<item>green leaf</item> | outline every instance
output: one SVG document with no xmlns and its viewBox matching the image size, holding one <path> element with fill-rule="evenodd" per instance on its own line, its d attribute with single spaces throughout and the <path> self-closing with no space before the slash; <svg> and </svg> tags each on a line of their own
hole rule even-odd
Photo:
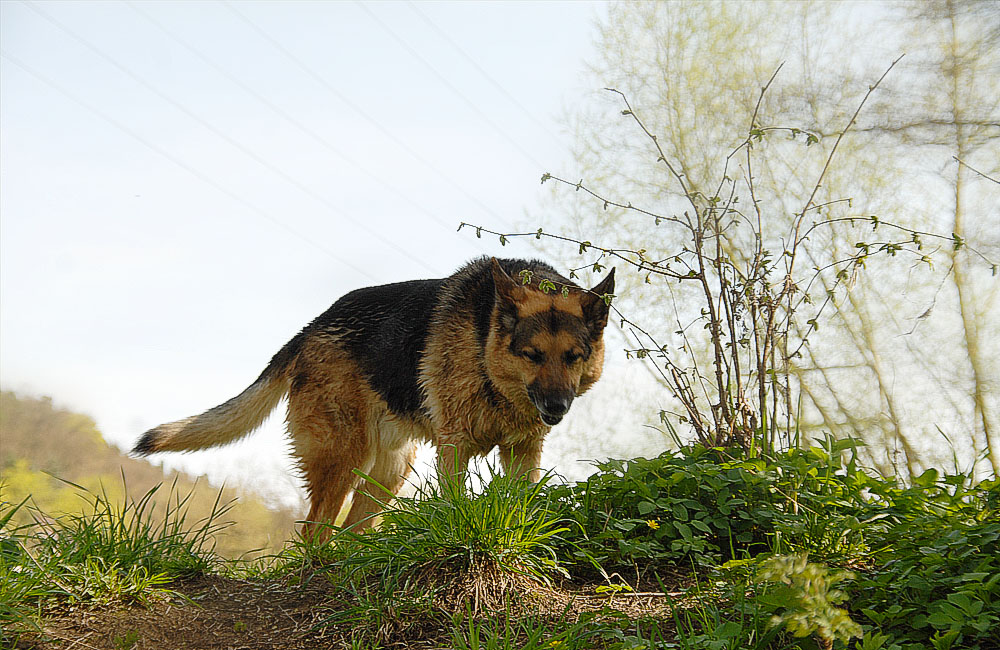
<svg viewBox="0 0 1000 650">
<path fill-rule="evenodd" d="M 690 525 L 705 533 L 711 534 L 712 528 L 702 521 L 700 520 L 694 519 L 690 521 Z"/>
<path fill-rule="evenodd" d="M 921 475 L 912 479 L 913 485 L 919 487 L 925 488 L 933 486 L 938 482 L 939 474 L 937 470 L 932 468 L 925 470 Z"/>
<path fill-rule="evenodd" d="M 969 573 L 965 573 L 959 578 L 963 582 L 981 582 L 987 579 L 991 574 L 984 572 L 971 572 Z"/>
<path fill-rule="evenodd" d="M 947 600 L 968 613 L 971 602 L 966 594 L 960 592 L 958 593 L 952 593 L 947 595 Z"/>
<path fill-rule="evenodd" d="M 734 621 L 727 621 L 718 626 L 714 631 L 713 635 L 715 639 L 723 640 L 734 639 L 741 636 L 743 632 L 743 628 L 742 625 Z"/>
</svg>

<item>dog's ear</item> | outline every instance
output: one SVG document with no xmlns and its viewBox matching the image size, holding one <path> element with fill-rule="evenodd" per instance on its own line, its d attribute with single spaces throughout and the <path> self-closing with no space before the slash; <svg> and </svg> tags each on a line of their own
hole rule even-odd
<svg viewBox="0 0 1000 650">
<path fill-rule="evenodd" d="M 495 257 L 491 259 L 491 268 L 496 294 L 499 299 L 506 303 L 515 304 L 523 300 L 525 293 L 525 288 L 520 284 L 505 271 Z"/>
<path fill-rule="evenodd" d="M 581 304 L 585 318 L 591 328 L 595 338 L 601 334 L 607 323 L 610 307 L 609 303 L 605 301 L 604 295 L 613 295 L 615 284 L 615 271 L 613 267 L 605 278 L 588 292 L 584 292 L 581 298 Z"/>
<path fill-rule="evenodd" d="M 494 256 L 491 260 L 491 268 L 495 289 L 495 304 L 498 316 L 498 321 L 502 330 L 509 332 L 513 330 L 517 322 L 518 313 L 517 304 L 525 298 L 526 288 L 520 284 L 503 269 L 498 261 Z"/>
</svg>

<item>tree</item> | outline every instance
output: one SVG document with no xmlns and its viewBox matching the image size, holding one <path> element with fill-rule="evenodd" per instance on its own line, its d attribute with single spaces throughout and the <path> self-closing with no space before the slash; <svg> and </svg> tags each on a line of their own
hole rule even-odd
<svg viewBox="0 0 1000 650">
<path fill-rule="evenodd" d="M 884 23 L 916 9 L 911 5 L 871 9 L 859 16 L 845 5 L 765 3 L 642 3 L 613 5 L 601 27 L 597 58 L 589 72 L 596 85 L 616 88 L 642 118 L 647 135 L 625 116 L 619 95 L 605 92 L 569 118 L 576 137 L 577 187 L 614 200 L 595 207 L 593 195 L 556 186 L 546 212 L 561 214 L 557 230 L 572 239 L 622 251 L 640 251 L 646 259 L 667 260 L 685 248 L 684 235 L 652 215 L 684 216 L 689 196 L 714 197 L 743 179 L 744 192 L 732 195 L 760 214 L 759 238 L 780 255 L 798 236 L 800 222 L 808 234 L 799 263 L 826 270 L 844 259 L 855 261 L 831 274 L 818 274 L 809 290 L 823 319 L 788 316 L 789 332 L 809 344 L 772 350 L 788 379 L 772 382 L 771 424 L 780 417 L 786 439 L 826 431 L 867 440 L 871 461 L 890 472 L 900 460 L 911 472 L 949 460 L 933 450 L 937 428 L 949 434 L 956 463 L 967 463 L 995 437 L 995 366 L 996 284 L 988 279 L 997 250 L 999 196 L 986 178 L 970 189 L 969 170 L 950 155 L 989 173 L 999 160 L 996 97 L 982 101 L 1000 83 L 994 47 L 984 55 L 990 5 L 942 3 L 910 20 L 934 20 L 952 31 L 917 29 L 921 52 L 939 51 L 936 69 L 917 56 L 890 74 L 888 91 L 843 135 L 855 106 L 906 41 L 903 32 L 886 32 Z M 697 288 L 649 273 L 636 275 L 620 289 L 619 309 L 650 329 L 669 349 L 690 351 L 686 368 L 700 378 L 713 366 L 711 332 L 688 329 L 701 315 L 690 310 Z M 757 241 L 721 227 L 717 236 L 723 255 L 741 265 L 751 263 Z M 754 158 L 733 158 L 752 120 L 759 130 Z M 933 305 L 955 300 L 962 318 L 962 345 L 953 334 L 947 312 Z M 948 188 L 926 184 L 927 169 L 946 169 L 955 181 Z M 563 248 L 550 244 L 547 251 L 577 268 L 590 264 Z M 946 224 L 939 209 L 952 196 L 954 219 Z M 900 234 L 909 239 L 908 261 L 898 260 Z M 777 79 L 762 97 L 760 90 L 780 67 Z M 969 228 L 969 214 L 978 214 L 979 229 Z M 948 257 L 934 266 L 934 252 Z M 822 322 L 823 337 L 810 336 Z M 869 23 L 884 36 L 874 40 Z M 944 233 L 947 246 L 930 234 Z M 836 165 L 827 165 L 836 147 Z M 718 399 L 706 390 L 705 401 Z"/>
<path fill-rule="evenodd" d="M 994 179 L 1000 170 L 1000 95 L 996 92 L 1000 79 L 1000 5 L 979 1 L 942 0 L 919 5 L 905 4 L 900 7 L 909 19 L 914 37 L 926 43 L 918 60 L 919 72 L 908 110 L 887 113 L 883 122 L 872 129 L 897 139 L 902 146 L 921 151 L 930 150 L 927 155 L 937 162 L 941 183 L 948 186 L 949 201 L 923 206 L 925 220 L 939 227 L 949 228 L 956 237 L 946 278 L 961 320 L 960 341 L 968 360 L 957 364 L 950 383 L 964 385 L 971 400 L 971 414 L 966 403 L 963 420 L 981 435 L 995 474 L 1000 475 L 1000 437 L 997 400 L 999 386 L 997 361 L 1000 357 L 1000 323 L 998 319 L 998 284 L 987 281 L 970 262 L 961 242 L 973 242 L 981 250 L 1000 251 L 1000 184 Z"/>
</svg>

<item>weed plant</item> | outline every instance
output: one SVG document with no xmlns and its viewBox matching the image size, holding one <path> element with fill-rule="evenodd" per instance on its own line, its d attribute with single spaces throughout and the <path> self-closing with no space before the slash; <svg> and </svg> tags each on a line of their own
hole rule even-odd
<svg viewBox="0 0 1000 650">
<path fill-rule="evenodd" d="M 886 504 L 888 524 L 878 532 L 880 547 L 872 556 L 872 562 L 849 587 L 854 605 L 872 625 L 872 629 L 889 634 L 893 642 L 884 646 L 888 649 L 914 647 L 918 644 L 931 643 L 937 648 L 1000 649 L 1000 509 L 1000 482 L 992 479 L 971 488 L 965 487 L 967 477 L 956 475 L 939 478 L 932 469 L 909 486 L 897 486 L 888 481 L 876 483 Z"/>
<path fill-rule="evenodd" d="M 775 454 L 772 458 L 733 455 L 730 450 L 697 445 L 666 452 L 655 459 L 612 460 L 597 464 L 599 472 L 576 484 L 551 486 L 548 497 L 561 505 L 563 516 L 575 524 L 560 539 L 570 545 L 560 548 L 561 558 L 572 563 L 596 561 L 606 568 L 641 567 L 647 571 L 677 563 L 708 567 L 730 560 L 761 554 L 807 550 L 829 559 L 846 560 L 866 550 L 863 531 L 868 513 L 864 490 L 868 483 L 867 476 L 857 470 L 854 454 L 845 469 L 841 467 L 841 454 L 857 442 L 825 440 L 823 446 Z"/>
<path fill-rule="evenodd" d="M 906 484 L 868 472 L 857 465 L 857 441 L 825 439 L 817 447 L 790 450 L 765 457 L 731 456 L 731 451 L 695 445 L 654 458 L 600 463 L 595 474 L 580 483 L 547 487 L 548 497 L 562 506 L 562 516 L 575 523 L 559 537 L 558 558 L 577 572 L 596 560 L 605 570 L 651 576 L 678 563 L 692 565 L 705 577 L 690 592 L 688 606 L 674 609 L 678 633 L 692 648 L 783 647 L 789 637 L 775 636 L 779 629 L 800 633 L 821 645 L 858 636 L 860 622 L 868 635 L 857 647 L 873 647 L 875 635 L 888 633 L 885 649 L 914 650 L 925 647 L 1000 648 L 1000 487 L 1000 481 L 987 481 L 974 486 L 966 474 L 942 475 L 931 469 Z M 799 567 L 777 581 L 774 566 Z M 829 568 L 821 563 L 852 568 L 853 574 Z M 836 582 L 838 589 L 827 592 L 819 586 Z M 832 606 L 842 601 L 849 603 L 850 612 Z M 806 554 L 822 563 L 807 562 Z"/>
<path fill-rule="evenodd" d="M 783 634 L 781 628 L 771 625 L 769 609 L 762 605 L 768 586 L 745 580 L 731 582 L 700 583 L 690 592 L 691 596 L 683 603 L 673 601 L 671 611 L 676 631 L 677 648 L 708 650 L 775 650 L 795 647 L 796 643 Z"/>
<path fill-rule="evenodd" d="M 548 479 L 535 484 L 501 475 L 479 477 L 484 486 L 480 494 L 470 493 L 463 482 L 450 479 L 419 487 L 413 496 L 398 499 L 383 512 L 378 534 L 356 533 L 350 528 L 339 532 L 327 548 L 338 572 L 351 576 L 375 576 L 382 582 L 405 587 L 408 581 L 439 570 L 471 571 L 487 566 L 546 582 L 552 573 L 562 571 L 556 560 L 555 545 L 560 543 L 559 536 L 566 532 L 543 490 Z"/>
<path fill-rule="evenodd" d="M 7 631 L 16 624 L 32 622 L 33 604 L 53 595 L 64 593 L 51 579 L 58 566 L 57 558 L 51 557 L 34 558 L 28 552 L 23 540 L 29 536 L 26 525 L 16 526 L 11 525 L 16 513 L 26 507 L 27 499 L 17 504 L 10 504 L 0 499 L 0 627 L 5 631 L 0 637 L 2 641 L 7 642 Z"/>
<path fill-rule="evenodd" d="M 69 514 L 54 520 L 38 520 L 40 553 L 56 555 L 67 565 L 79 565 L 88 560 L 97 559 L 109 566 L 140 567 L 151 573 L 164 573 L 174 576 L 206 572 L 219 560 L 213 555 L 214 535 L 231 525 L 220 520 L 233 504 L 222 504 L 220 492 L 210 514 L 204 520 L 187 521 L 187 504 L 193 492 L 181 496 L 176 490 L 176 484 L 172 484 L 164 496 L 164 513 L 157 513 L 155 498 L 163 486 L 156 485 L 137 500 L 126 498 L 123 504 L 116 503 L 104 492 L 96 494 L 76 485 L 90 505 L 82 514 Z"/>
<path fill-rule="evenodd" d="M 488 476 L 475 476 L 483 491 L 472 494 L 461 480 L 445 479 L 419 487 L 413 496 L 396 498 L 382 514 L 379 528 L 359 533 L 350 528 L 338 531 L 327 544 L 316 544 L 314 540 L 301 540 L 292 551 L 291 567 L 300 559 L 320 567 L 351 604 L 328 619 L 327 623 L 353 626 L 358 637 L 378 641 L 414 620 L 444 620 L 467 605 L 475 612 L 504 610 L 525 600 L 523 596 L 529 585 L 547 584 L 553 575 L 564 573 L 557 561 L 556 547 L 567 544 L 558 538 L 566 532 L 544 491 L 548 478 L 536 484 L 490 472 Z M 388 492 L 373 496 L 384 500 L 392 497 Z"/>
</svg>

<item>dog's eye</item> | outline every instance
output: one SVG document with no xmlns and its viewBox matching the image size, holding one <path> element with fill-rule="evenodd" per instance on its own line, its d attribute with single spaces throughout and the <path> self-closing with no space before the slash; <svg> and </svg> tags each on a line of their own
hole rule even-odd
<svg viewBox="0 0 1000 650">
<path fill-rule="evenodd" d="M 583 355 L 575 352 L 567 352 L 564 356 L 565 362 L 567 365 L 571 365 L 583 358 Z"/>
<path fill-rule="evenodd" d="M 522 354 L 526 358 L 533 363 L 538 364 L 542 364 L 545 360 L 545 356 L 543 352 L 534 349 L 528 348 L 523 351 Z"/>
</svg>

